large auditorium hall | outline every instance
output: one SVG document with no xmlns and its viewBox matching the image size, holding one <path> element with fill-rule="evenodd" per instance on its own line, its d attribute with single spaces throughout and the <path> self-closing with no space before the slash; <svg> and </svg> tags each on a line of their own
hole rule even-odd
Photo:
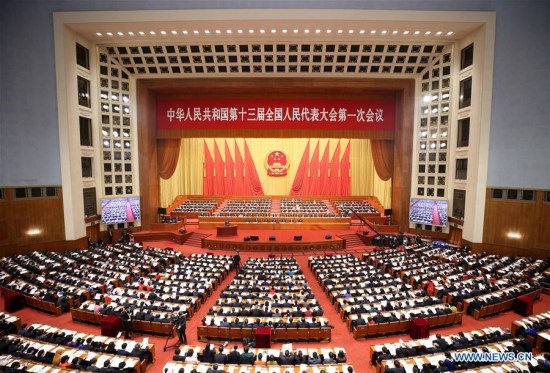
<svg viewBox="0 0 550 373">
<path fill-rule="evenodd" d="M 550 2 L 541 0 L 472 1 L 398 0 L 290 1 L 54 0 L 2 0 L 0 12 L 0 372 L 257 373 L 439 373 L 458 371 L 477 373 L 550 373 L 550 366 L 550 148 L 550 22 Z"/>
</svg>

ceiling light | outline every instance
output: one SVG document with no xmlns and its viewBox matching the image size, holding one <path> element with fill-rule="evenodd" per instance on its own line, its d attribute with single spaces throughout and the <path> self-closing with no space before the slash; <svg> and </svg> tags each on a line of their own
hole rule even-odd
<svg viewBox="0 0 550 373">
<path fill-rule="evenodd" d="M 283 29 L 282 32 L 283 33 L 287 34 L 285 33 L 287 33 L 287 29 Z"/>
<path fill-rule="evenodd" d="M 443 32 L 440 31 L 436 32 L 436 35 L 441 35 L 442 33 Z"/>
<path fill-rule="evenodd" d="M 508 232 L 507 235 L 508 238 L 516 239 L 520 239 L 522 237 L 520 233 L 518 232 Z"/>
<path fill-rule="evenodd" d="M 144 35 L 146 34 L 142 31 L 139 31 L 139 34 L 143 36 Z"/>
<path fill-rule="evenodd" d="M 262 34 L 266 33 L 265 32 L 265 30 L 263 29 L 261 29 L 258 31 Z"/>
<path fill-rule="evenodd" d="M 431 33 L 431 31 L 427 31 L 426 30 L 425 35 L 430 35 Z"/>
<path fill-rule="evenodd" d="M 188 35 L 188 31 L 187 30 L 183 30 L 182 32 L 184 35 Z"/>
<path fill-rule="evenodd" d="M 348 32 L 349 34 L 353 34 L 354 32 L 353 28 L 352 30 L 351 28 Z"/>
<path fill-rule="evenodd" d="M 431 137 L 434 138 L 438 137 L 437 136 L 437 132 L 433 132 L 435 133 L 432 133 Z"/>
<path fill-rule="evenodd" d="M 123 134 L 124 137 L 129 137 L 129 133 L 124 131 Z"/>
<path fill-rule="evenodd" d="M 442 132 L 441 136 L 443 137 L 447 137 L 447 131 L 443 131 L 445 132 Z M 442 143 L 442 146 L 445 144 L 446 147 L 446 144 L 444 143 Z"/>
<path fill-rule="evenodd" d="M 210 31 L 208 30 L 204 30 L 205 35 L 206 34 L 210 34 Z"/>
<path fill-rule="evenodd" d="M 272 29 L 271 32 L 271 33 L 275 34 L 276 33 L 276 29 Z"/>
<path fill-rule="evenodd" d="M 420 147 L 422 148 L 420 149 L 425 149 L 426 148 L 426 144 L 424 143 L 422 143 Z"/>
<path fill-rule="evenodd" d="M 216 35 L 217 34 L 221 34 L 221 30 L 215 30 Z"/>
<path fill-rule="evenodd" d="M 309 33 L 309 29 L 305 29 L 304 32 L 304 33 L 308 34 Z"/>
<path fill-rule="evenodd" d="M 446 93 L 442 94 L 442 99 L 448 99 L 449 97 L 449 93 Z"/>
<path fill-rule="evenodd" d="M 115 144 L 115 148 L 116 147 L 120 148 L 121 147 L 121 143 L 119 142 L 115 142 L 114 146 Z"/>
<path fill-rule="evenodd" d="M 98 32 L 96 32 L 97 37 L 98 36 L 102 36 L 102 33 Z"/>
<path fill-rule="evenodd" d="M 293 31 L 294 33 L 298 33 L 300 31 L 298 29 L 294 29 Z"/>
<path fill-rule="evenodd" d="M 438 112 L 438 108 L 433 108 L 432 110 L 432 114 L 433 112 L 434 114 Z"/>
<path fill-rule="evenodd" d="M 451 31 L 447 32 L 446 36 L 447 35 L 448 36 L 453 35 L 454 32 Z"/>
<path fill-rule="evenodd" d="M 332 33 L 332 30 L 331 29 L 327 29 L 326 32 L 328 34 Z"/>
<path fill-rule="evenodd" d="M 340 34 L 344 33 L 343 32 L 343 30 L 339 29 L 337 32 Z"/>
<path fill-rule="evenodd" d="M 416 35 L 420 34 L 420 31 L 416 31 L 415 30 L 414 35 Z"/>
<path fill-rule="evenodd" d="M 174 35 L 177 35 L 177 31 L 173 30 L 170 32 Z"/>
<path fill-rule="evenodd" d="M 113 133 L 114 138 L 115 137 L 119 137 L 119 134 L 117 130 L 114 130 Z"/>
<path fill-rule="evenodd" d="M 365 32 L 365 30 L 360 30 L 359 32 L 360 34 L 364 34 Z"/>
<path fill-rule="evenodd" d="M 105 146 L 109 146 L 109 141 L 108 140 L 104 140 L 103 143 Z"/>
<path fill-rule="evenodd" d="M 315 32 L 317 34 L 318 34 L 322 31 L 320 29 L 316 29 Z"/>
<path fill-rule="evenodd" d="M 129 100 L 127 96 L 123 96 L 122 100 L 124 101 L 122 102 L 128 102 Z"/>
<path fill-rule="evenodd" d="M 107 130 L 102 130 L 103 137 L 104 136 L 108 136 L 109 134 Z"/>
<path fill-rule="evenodd" d="M 114 35 L 110 32 L 105 33 L 109 36 L 113 36 Z"/>
<path fill-rule="evenodd" d="M 156 32 L 154 31 L 150 31 L 151 36 L 152 35 L 156 35 Z"/>
<path fill-rule="evenodd" d="M 232 34 L 232 30 L 231 29 L 227 29 L 229 30 L 226 30 L 227 35 L 228 34 Z"/>
<path fill-rule="evenodd" d="M 166 31 L 162 31 L 160 32 L 162 35 L 166 35 L 167 34 Z"/>
<path fill-rule="evenodd" d="M 395 30 L 391 33 L 394 35 L 398 34 L 398 32 L 399 31 Z"/>
<path fill-rule="evenodd" d="M 118 100 L 118 96 L 114 94 L 111 96 L 112 100 Z"/>
<path fill-rule="evenodd" d="M 128 114 L 129 112 L 129 108 L 128 107 L 124 107 L 123 112 L 124 110 L 124 113 Z"/>
<path fill-rule="evenodd" d="M 101 106 L 103 107 L 102 108 L 106 110 L 108 110 L 109 106 L 105 104 Z"/>
<path fill-rule="evenodd" d="M 241 29 L 239 29 L 236 31 L 240 34 L 244 33 L 243 32 L 243 30 Z"/>
<path fill-rule="evenodd" d="M 431 95 L 424 95 L 423 98 L 423 102 L 427 103 L 430 102 L 431 97 L 429 96 Z"/>
<path fill-rule="evenodd" d="M 194 35 L 195 34 L 199 34 L 199 31 L 197 30 L 193 30 Z"/>
<path fill-rule="evenodd" d="M 132 31 L 128 32 L 128 35 L 133 36 L 134 36 L 134 32 L 130 32 Z"/>
<path fill-rule="evenodd" d="M 254 30 L 253 29 L 249 29 L 249 33 L 252 34 L 254 33 Z"/>
<path fill-rule="evenodd" d="M 436 144 L 435 143 L 431 143 L 430 146 L 431 149 L 435 149 L 436 148 Z"/>
<path fill-rule="evenodd" d="M 409 33 L 409 31 L 407 30 L 403 32 L 404 35 L 408 35 Z"/>
<path fill-rule="evenodd" d="M 129 142 L 125 142 L 125 147 L 129 148 L 130 147 L 130 143 Z"/>
<path fill-rule="evenodd" d="M 371 30 L 370 33 L 372 34 L 376 34 L 376 30 Z"/>
<path fill-rule="evenodd" d="M 387 33 L 387 30 L 384 30 L 380 33 L 384 35 Z"/>
</svg>

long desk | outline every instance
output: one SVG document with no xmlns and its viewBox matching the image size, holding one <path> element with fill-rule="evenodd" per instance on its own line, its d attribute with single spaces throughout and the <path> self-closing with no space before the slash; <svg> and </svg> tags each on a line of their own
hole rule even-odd
<svg viewBox="0 0 550 373">
<path fill-rule="evenodd" d="M 235 225 L 244 230 L 249 229 L 260 230 L 264 229 L 269 230 L 296 230 L 300 229 L 307 230 L 345 230 L 349 229 L 351 221 L 350 217 L 308 217 L 300 218 L 278 217 L 274 218 L 268 217 L 257 218 L 249 217 L 227 217 L 221 216 L 217 217 L 199 217 L 199 229 L 215 229 L 222 224 L 229 221 L 230 225 Z M 292 218 L 293 222 L 289 222 Z M 301 219 L 301 223 L 297 222 Z M 284 219 L 286 222 L 282 222 Z"/>
<path fill-rule="evenodd" d="M 237 225 L 224 225 L 220 226 L 216 226 L 216 232 L 218 237 L 222 237 L 237 236 Z"/>
</svg>

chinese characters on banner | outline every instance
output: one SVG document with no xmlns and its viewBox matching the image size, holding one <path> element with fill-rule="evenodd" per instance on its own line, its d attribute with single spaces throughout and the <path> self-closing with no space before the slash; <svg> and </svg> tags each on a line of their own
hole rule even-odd
<svg viewBox="0 0 550 373">
<path fill-rule="evenodd" d="M 186 100 L 162 99 L 157 101 L 157 128 L 162 130 L 209 129 L 286 129 L 368 130 L 389 131 L 394 130 L 395 120 L 395 101 L 390 99 L 348 100 L 307 99 L 234 99 Z"/>
</svg>

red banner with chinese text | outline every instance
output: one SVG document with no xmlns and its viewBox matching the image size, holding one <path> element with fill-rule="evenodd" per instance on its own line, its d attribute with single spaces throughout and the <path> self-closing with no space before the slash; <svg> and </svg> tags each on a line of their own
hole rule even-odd
<svg viewBox="0 0 550 373">
<path fill-rule="evenodd" d="M 348 99 L 217 99 L 192 100 L 170 99 L 159 99 L 157 103 L 157 128 L 161 130 L 248 129 L 283 129 L 360 130 L 393 131 L 395 124 L 395 101 L 391 99 L 364 99 L 360 100 Z"/>
</svg>

